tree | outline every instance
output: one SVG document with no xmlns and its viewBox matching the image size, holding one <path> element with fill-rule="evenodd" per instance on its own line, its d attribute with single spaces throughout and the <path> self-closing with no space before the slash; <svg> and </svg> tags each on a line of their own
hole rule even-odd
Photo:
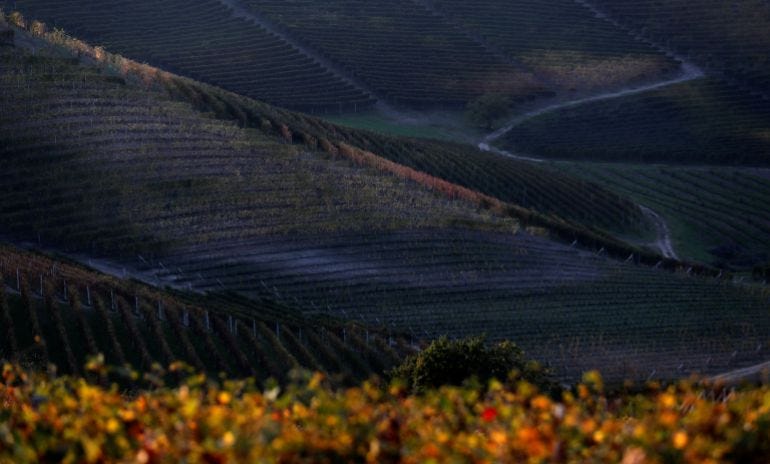
<svg viewBox="0 0 770 464">
<path fill-rule="evenodd" d="M 487 130 L 492 130 L 495 123 L 501 119 L 506 117 L 510 112 L 511 101 L 509 97 L 499 94 L 486 94 L 468 103 L 466 110 L 466 118 L 475 126 L 483 128 Z"/>
<path fill-rule="evenodd" d="M 486 345 L 483 337 L 475 337 L 452 341 L 445 337 L 434 341 L 426 349 L 415 355 L 409 357 L 399 366 L 389 372 L 390 377 L 400 379 L 407 382 L 408 387 L 414 391 L 421 391 L 446 385 L 459 385 L 472 378 L 484 383 L 494 378 L 499 380 L 516 379 L 526 380 L 547 391 L 553 387 L 549 372 L 533 361 L 527 361 L 524 357 L 523 351 L 512 342 L 506 341 L 490 346 Z"/>
</svg>

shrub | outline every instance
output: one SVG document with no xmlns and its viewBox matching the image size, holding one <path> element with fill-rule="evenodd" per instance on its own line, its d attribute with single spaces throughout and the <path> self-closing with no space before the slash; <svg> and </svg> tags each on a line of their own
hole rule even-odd
<svg viewBox="0 0 770 464">
<path fill-rule="evenodd" d="M 25 20 L 22 14 L 17 11 L 13 11 L 7 16 L 7 20 L 10 24 L 20 28 L 25 28 L 26 24 Z"/>
<path fill-rule="evenodd" d="M 488 94 L 482 96 L 468 104 L 466 110 L 466 117 L 470 123 L 477 127 L 487 130 L 492 130 L 496 122 L 508 116 L 510 112 L 511 101 L 509 97 L 497 94 Z"/>
<path fill-rule="evenodd" d="M 473 337 L 460 340 L 449 340 L 446 336 L 434 341 L 424 350 L 407 358 L 402 364 L 389 372 L 389 376 L 405 381 L 408 387 L 414 391 L 421 391 L 446 385 L 460 385 L 469 380 L 473 379 L 486 384 L 492 379 L 504 380 L 509 379 L 523 379 L 545 390 L 553 387 L 549 372 L 535 362 L 525 360 L 523 351 L 512 342 L 506 341 L 490 346 L 486 345 L 483 337 Z"/>
</svg>

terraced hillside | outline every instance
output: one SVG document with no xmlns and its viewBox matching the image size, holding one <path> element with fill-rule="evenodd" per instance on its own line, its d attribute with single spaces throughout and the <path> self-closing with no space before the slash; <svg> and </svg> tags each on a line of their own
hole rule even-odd
<svg viewBox="0 0 770 464">
<path fill-rule="evenodd" d="M 632 236 L 643 234 L 649 227 L 639 209 L 635 204 L 595 184 L 590 183 L 541 168 L 533 164 L 484 152 L 462 144 L 395 137 L 337 126 L 305 115 L 283 111 L 209 87 L 203 87 L 196 83 L 177 79 L 167 84 L 167 90 L 176 98 L 194 102 L 199 109 L 213 112 L 220 118 L 237 121 L 243 126 L 258 128 L 266 134 L 279 134 L 295 143 L 336 155 L 342 146 L 356 147 L 398 164 L 509 203 L 513 203 L 546 215 L 562 217 L 572 222 L 569 227 L 574 228 L 575 224 L 617 232 Z M 578 201 L 584 197 L 591 198 L 590 202 Z"/>
<path fill-rule="evenodd" d="M 639 260 L 673 268 L 683 264 L 625 245 L 610 237 L 568 227 L 563 220 L 534 213 L 366 152 L 368 146 L 383 146 L 391 155 L 427 153 L 410 161 L 438 169 L 439 152 L 427 151 L 434 143 L 421 145 L 338 128 L 161 73 L 149 82 L 108 73 L 40 48 L 34 57 L 22 49 L 3 49 L 0 94 L 5 111 L 0 120 L 3 177 L 0 183 L 0 206 L 5 234 L 78 253 L 78 258 L 107 257 L 107 267 L 126 268 L 127 274 L 198 290 L 234 291 L 247 296 L 304 309 L 306 315 L 333 315 L 406 331 L 416 338 L 486 332 L 493 338 L 511 338 L 527 348 L 530 356 L 549 362 L 568 380 L 596 362 L 613 377 L 658 375 L 669 378 L 690 370 L 719 371 L 762 361 L 768 331 L 767 296 L 717 281 L 635 264 Z M 248 127 L 261 119 L 260 132 L 196 111 L 189 102 Z M 580 237 L 572 246 L 551 240 L 549 236 Z M 447 158 L 457 160 L 464 151 L 447 144 Z M 607 253 L 627 252 L 627 264 L 608 258 Z M 633 372 L 623 366 L 626 359 L 643 367 Z M 256 314 L 264 309 L 246 306 L 241 314 Z M 699 343 L 680 344 L 674 332 Z M 585 195 L 585 191 L 570 187 L 562 192 Z M 529 166 L 511 161 L 510 169 Z M 550 230 L 530 226 L 548 224 Z M 583 242 L 585 236 L 602 241 Z"/>
<path fill-rule="evenodd" d="M 0 253 L 0 311 L 2 334 L 0 338 L 0 359 L 11 360 L 40 367 L 53 362 L 61 373 L 80 374 L 87 358 L 101 352 L 108 364 L 119 366 L 127 364 L 146 372 L 155 362 L 167 366 L 179 359 L 199 370 L 214 373 L 224 372 L 237 377 L 253 376 L 262 381 L 272 377 L 285 382 L 290 369 L 297 367 L 324 371 L 343 382 L 365 378 L 397 363 L 402 354 L 411 351 L 403 338 L 349 323 L 307 318 L 295 309 L 266 300 L 250 302 L 219 297 L 164 292 L 135 282 L 108 277 L 79 266 L 2 245 Z"/>
<path fill-rule="evenodd" d="M 347 68 L 388 100 L 406 106 L 460 106 L 484 93 L 499 93 L 522 99 L 535 96 L 546 90 L 529 70 L 506 61 L 451 26 L 422 6 L 410 0 L 398 0 L 387 2 L 360 2 L 352 0 L 336 0 L 322 3 L 310 1 L 287 2 L 268 0 L 243 0 L 243 4 L 285 28 L 291 34 Z"/>
<path fill-rule="evenodd" d="M 770 4 L 763 0 L 745 0 L 734 2 L 727 2 L 719 0 L 669 0 L 665 2 L 646 0 L 596 0 L 595 3 L 611 15 L 658 42 L 667 44 L 705 66 L 740 82 L 770 97 L 770 34 L 767 27 L 770 22 Z"/>
<path fill-rule="evenodd" d="M 766 166 L 770 164 L 770 105 L 743 90 L 713 78 L 705 78 L 634 95 L 568 107 L 532 118 L 515 127 L 497 143 L 507 150 L 542 158 L 623 162 L 659 162 L 671 164 L 720 164 Z"/>
<path fill-rule="evenodd" d="M 603 18 L 598 18 L 586 7 L 573 0 L 525 1 L 507 2 L 488 0 L 469 2 L 458 0 L 425 0 L 427 4 L 436 12 L 483 42 L 525 64 L 558 89 L 564 91 L 596 91 L 651 79 L 663 73 L 677 70 L 678 64 Z"/>
<path fill-rule="evenodd" d="M 163 88 L 174 98 L 224 120 L 237 122 L 240 126 L 258 128 L 270 141 L 285 143 L 289 141 L 313 150 L 320 149 L 332 156 L 341 156 L 417 182 L 451 197 L 461 196 L 484 208 L 506 209 L 506 213 L 529 223 L 547 225 L 569 242 L 578 238 L 584 243 L 614 249 L 621 253 L 637 252 L 590 228 L 596 226 L 632 234 L 644 226 L 641 212 L 635 205 L 597 186 L 543 170 L 533 165 L 482 153 L 464 146 L 400 139 L 341 128 L 316 119 L 282 110 L 242 97 L 115 56 L 58 32 L 33 38 L 20 30 L 19 43 L 38 49 L 51 43 L 64 48 L 61 52 L 68 56 L 69 50 L 75 50 L 90 63 L 97 62 L 107 81 L 114 84 L 128 80 L 132 86 L 152 87 L 156 90 Z M 549 215 L 545 216 L 532 210 L 499 206 L 499 199 L 515 202 Z M 43 81 L 52 80 L 46 73 L 54 69 L 43 67 L 35 68 Z M 586 195 L 593 200 L 589 204 L 582 204 L 574 199 Z M 563 215 L 574 221 L 568 224 L 551 214 Z M 460 185 L 447 184 L 442 175 L 454 180 Z M 383 158 L 364 151 L 360 147 L 382 154 Z M 72 61 L 58 60 L 68 66 L 76 66 Z M 478 156 L 480 164 L 471 163 L 472 156 Z M 36 105 L 29 103 L 20 105 L 26 109 Z M 9 77 L 12 83 L 24 77 Z M 407 166 L 396 165 L 388 160 L 397 161 Z M 466 187 L 483 193 L 469 192 Z M 15 98 L 10 90 L 6 95 Z M 653 263 L 658 259 L 650 255 Z M 142 95 L 136 100 L 145 101 Z"/>
<path fill-rule="evenodd" d="M 97 2 L 78 0 L 15 0 L 0 2 L 0 7 L 7 12 L 18 9 L 31 19 L 37 19 L 66 30 L 114 52 L 232 90 L 236 92 L 279 105 L 309 111 L 351 111 L 368 107 L 374 103 L 373 97 L 344 78 L 331 72 L 290 44 L 249 20 L 235 17 L 230 10 L 217 0 L 181 0 L 157 2 L 143 0 L 130 2 L 111 0 Z"/>
<path fill-rule="evenodd" d="M 359 2 L 339 0 L 329 2 L 256 0 L 208 0 L 153 2 L 142 0 L 130 3 L 113 0 L 96 4 L 82 0 L 6 0 L 0 4 L 5 10 L 18 9 L 27 16 L 59 27 L 123 55 L 281 106 L 315 112 L 338 111 L 355 112 L 372 107 L 375 95 L 394 105 L 413 109 L 459 108 L 487 93 L 505 95 L 519 103 L 556 92 L 593 91 L 652 79 L 677 70 L 678 64 L 611 23 L 594 16 L 590 9 L 568 0 L 511 2 L 485 1 L 470 8 L 454 1 Z"/>
<path fill-rule="evenodd" d="M 11 232 L 39 236 L 42 241 L 66 245 L 73 250 L 108 251 L 156 251 L 170 245 L 192 244 L 296 233 L 314 233 L 347 230 L 381 230 L 445 226 L 456 222 L 479 223 L 510 229 L 514 224 L 490 220 L 470 209 L 415 188 L 397 178 L 353 168 L 347 162 L 335 162 L 300 151 L 258 134 L 243 131 L 232 123 L 211 119 L 182 103 L 172 101 L 157 91 L 139 89 L 63 58 L 32 57 L 19 50 L 3 52 L 2 101 L 2 148 L 4 177 L 0 207 Z"/>
<path fill-rule="evenodd" d="M 151 264 L 146 271 L 159 273 L 163 283 L 191 286 L 200 290 L 214 290 L 222 286 L 252 297 L 279 298 L 313 310 L 313 314 L 330 314 L 387 326 L 429 339 L 445 333 L 455 337 L 485 333 L 491 340 L 512 339 L 522 346 L 530 356 L 548 362 L 564 379 L 576 379 L 585 369 L 600 368 L 609 379 L 643 379 L 650 375 L 671 378 L 692 372 L 715 373 L 762 360 L 767 354 L 770 296 L 742 289 L 725 282 L 670 273 L 622 262 L 525 234 L 514 235 L 436 230 L 405 232 L 233 243 L 213 248 L 193 248 L 164 258 L 165 270 Z"/>
<path fill-rule="evenodd" d="M 758 175 L 751 170 L 737 168 L 731 169 L 720 167 L 675 167 L 582 163 L 560 163 L 559 167 L 565 171 L 604 185 L 625 195 L 663 215 L 671 229 L 674 247 L 679 255 L 733 269 L 747 269 L 770 261 L 770 179 Z"/>
</svg>

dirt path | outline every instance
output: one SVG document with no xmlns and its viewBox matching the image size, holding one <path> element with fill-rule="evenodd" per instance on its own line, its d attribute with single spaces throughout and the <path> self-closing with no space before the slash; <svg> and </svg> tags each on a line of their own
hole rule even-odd
<svg viewBox="0 0 770 464">
<path fill-rule="evenodd" d="M 540 159 L 515 155 L 492 146 L 494 142 L 502 137 L 514 128 L 528 120 L 543 114 L 562 109 L 599 101 L 618 98 L 647 92 L 703 77 L 704 73 L 697 67 L 691 63 L 683 62 L 681 66 L 681 71 L 677 77 L 648 84 L 572 100 L 549 104 L 517 116 L 512 119 L 503 127 L 487 135 L 478 145 L 479 149 L 486 151 L 492 151 L 511 157 L 534 161 L 543 161 Z"/>
<path fill-rule="evenodd" d="M 680 71 L 676 76 L 645 84 L 607 92 L 566 101 L 547 102 L 525 113 L 517 115 L 501 128 L 485 136 L 478 144 L 478 148 L 484 151 L 489 151 L 513 158 L 531 161 L 543 161 L 542 159 L 514 154 L 493 146 L 494 142 L 504 136 L 514 128 L 528 120 L 543 114 L 562 109 L 593 102 L 624 97 L 651 91 L 700 78 L 705 75 L 704 71 L 682 56 L 651 41 L 629 29 L 611 18 L 592 4 L 583 0 L 574 0 L 579 4 L 592 11 L 596 17 L 604 20 L 625 31 L 637 40 L 647 44 L 669 57 L 681 63 Z"/>
<path fill-rule="evenodd" d="M 670 230 L 666 222 L 659 214 L 648 208 L 640 205 L 640 208 L 644 215 L 652 222 L 656 229 L 657 239 L 654 243 L 664 257 L 674 259 L 679 259 L 673 247 Z"/>
</svg>

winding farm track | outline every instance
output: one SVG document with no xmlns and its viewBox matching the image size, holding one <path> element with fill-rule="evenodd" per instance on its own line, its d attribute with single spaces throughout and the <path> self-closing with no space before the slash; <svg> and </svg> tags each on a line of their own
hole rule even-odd
<svg viewBox="0 0 770 464">
<path fill-rule="evenodd" d="M 681 70 L 675 77 L 619 90 L 615 90 L 572 100 L 544 104 L 525 113 L 516 116 L 501 128 L 485 136 L 478 144 L 479 149 L 522 160 L 540 162 L 544 160 L 533 157 L 519 155 L 493 146 L 494 142 L 504 136 L 515 127 L 534 117 L 561 109 L 593 102 L 623 97 L 651 91 L 700 78 L 705 75 L 704 71 L 684 57 L 648 39 L 636 32 L 631 30 L 610 17 L 590 2 L 583 0 L 574 0 L 580 5 L 592 11 L 597 18 L 602 19 L 625 31 L 639 41 L 647 44 L 673 59 L 681 63 Z"/>
<path fill-rule="evenodd" d="M 664 257 L 677 260 L 679 259 L 673 247 L 670 230 L 666 222 L 659 214 L 648 208 L 640 205 L 640 208 L 645 216 L 652 222 L 655 227 L 658 239 L 655 241 L 655 245 Z"/>
<path fill-rule="evenodd" d="M 541 106 L 514 117 L 506 125 L 484 137 L 478 144 L 479 150 L 492 152 L 515 159 L 533 162 L 544 162 L 541 158 L 514 153 L 495 147 L 493 143 L 521 124 L 537 116 L 567 108 L 594 102 L 624 97 L 647 92 L 694 80 L 705 76 L 704 71 L 683 57 L 661 46 L 630 30 L 607 15 L 592 4 L 584 0 L 575 0 L 575 2 L 591 10 L 596 17 L 604 20 L 626 31 L 640 41 L 646 43 L 670 57 L 681 63 L 681 70 L 676 76 L 662 80 L 620 90 L 610 91 L 577 99 L 552 103 L 545 102 Z M 655 227 L 657 235 L 655 245 L 664 257 L 674 259 L 679 259 L 673 247 L 670 230 L 666 222 L 660 215 L 648 208 L 640 205 L 642 212 L 648 217 Z"/>
<path fill-rule="evenodd" d="M 477 145 L 483 151 L 489 151 L 517 159 L 538 162 L 542 163 L 543 159 L 514 154 L 491 145 L 517 126 L 535 117 L 551 112 L 588 103 L 624 97 L 655 90 L 677 84 L 697 79 L 704 76 L 703 71 L 693 64 L 686 61 L 682 58 L 676 57 L 682 64 L 681 71 L 677 77 L 617 91 L 612 91 L 588 97 L 548 104 L 516 116 L 503 127 L 489 134 Z"/>
</svg>

